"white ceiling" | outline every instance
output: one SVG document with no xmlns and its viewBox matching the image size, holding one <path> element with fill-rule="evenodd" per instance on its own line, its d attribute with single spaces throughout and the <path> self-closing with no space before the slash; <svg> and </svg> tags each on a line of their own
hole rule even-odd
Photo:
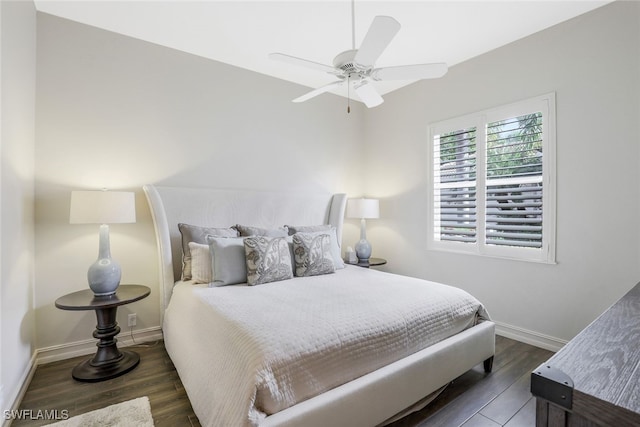
<svg viewBox="0 0 640 427">
<path fill-rule="evenodd" d="M 267 56 L 272 52 L 279 52 L 330 65 L 337 54 L 352 47 L 351 4 L 350 0 L 242 1 L 238 0 L 216 1 L 154 1 L 148 0 L 126 1 L 75 1 L 35 0 L 36 10 L 215 60 L 314 88 L 334 81 L 335 77 L 322 72 L 269 60 Z M 376 67 L 437 62 L 445 62 L 451 66 L 599 7 L 611 1 L 555 0 L 536 1 L 514 0 L 489 1 L 481 0 L 458 1 L 454 0 L 391 1 L 357 0 L 355 4 L 355 25 L 356 47 L 360 44 L 375 15 L 392 15 L 403 27 L 376 63 Z M 375 82 L 376 87 L 382 95 L 406 85 L 411 81 Z M 346 87 L 334 92 L 346 96 Z M 308 90 L 301 88 L 301 95 Z"/>
</svg>

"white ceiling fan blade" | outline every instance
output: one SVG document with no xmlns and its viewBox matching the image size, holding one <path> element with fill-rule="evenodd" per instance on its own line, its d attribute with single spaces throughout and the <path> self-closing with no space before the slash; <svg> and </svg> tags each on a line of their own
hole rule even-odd
<svg viewBox="0 0 640 427">
<path fill-rule="evenodd" d="M 328 84 L 319 88 L 313 90 L 291 101 L 297 103 L 303 102 L 314 97 L 331 90 L 336 87 L 341 86 L 344 82 L 343 80 L 339 80 Z"/>
<path fill-rule="evenodd" d="M 296 65 L 314 69 L 334 74 L 336 73 L 336 69 L 331 66 L 319 63 L 296 57 L 280 53 L 270 53 L 269 56 L 270 59 L 288 63 Z"/>
<path fill-rule="evenodd" d="M 376 16 L 373 21 L 354 59 L 356 63 L 366 67 L 372 67 L 378 58 L 389 44 L 399 30 L 401 26 L 394 18 L 387 16 Z"/>
<path fill-rule="evenodd" d="M 434 63 L 432 64 L 421 64 L 400 66 L 386 67 L 372 70 L 371 77 L 375 80 L 412 80 L 438 78 L 443 76 L 448 72 L 448 67 L 446 63 Z"/>
<path fill-rule="evenodd" d="M 365 81 L 358 85 L 354 87 L 357 94 L 360 99 L 368 108 L 372 108 L 378 106 L 384 102 L 383 98 L 380 96 L 374 86 Z"/>
</svg>

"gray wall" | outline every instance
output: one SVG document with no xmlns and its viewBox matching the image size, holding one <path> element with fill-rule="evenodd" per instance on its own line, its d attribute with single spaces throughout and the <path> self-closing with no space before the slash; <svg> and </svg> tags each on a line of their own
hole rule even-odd
<svg viewBox="0 0 640 427">
<path fill-rule="evenodd" d="M 38 14 L 37 134 L 35 151 L 36 177 L 36 346 L 43 351 L 89 340 L 95 321 L 92 313 L 70 313 L 54 309 L 53 302 L 61 295 L 84 287 L 87 266 L 97 257 L 97 227 L 68 224 L 70 190 L 85 188 L 131 189 L 137 192 L 138 223 L 112 226 L 112 255 L 123 264 L 123 282 L 150 284 L 153 296 L 119 310 L 119 323 L 125 324 L 127 313 L 138 312 L 138 329 L 159 327 L 156 251 L 150 216 L 140 186 L 146 183 L 177 185 L 344 192 L 382 198 L 382 219 L 367 222 L 375 255 L 389 258 L 388 270 L 462 286 L 484 301 L 504 332 L 553 348 L 570 338 L 639 280 L 640 243 L 639 108 L 638 3 L 617 2 L 454 67 L 443 79 L 417 83 L 386 96 L 384 105 L 368 111 L 358 104 L 347 117 L 344 98 L 328 95 L 294 106 L 289 100 L 307 90 L 303 87 L 219 63 L 47 15 Z M 557 92 L 558 130 L 558 202 L 557 265 L 536 264 L 426 251 L 428 168 L 426 164 L 428 123 L 550 92 Z M 357 225 L 347 220 L 345 244 L 356 241 Z"/>
<path fill-rule="evenodd" d="M 1 1 L 0 8 L 1 67 L 0 72 L 0 117 L 1 121 L 0 146 L 0 382 L 0 409 L 10 409 L 29 371 L 31 358 L 35 349 L 33 309 L 34 277 L 33 199 L 34 195 L 33 160 L 35 137 L 36 15 L 33 1 Z"/>
<path fill-rule="evenodd" d="M 64 312 L 53 307 L 57 297 L 86 287 L 86 271 L 98 254 L 98 225 L 69 225 L 69 203 L 71 190 L 108 188 L 137 191 L 137 223 L 111 225 L 111 255 L 122 264 L 122 283 L 143 283 L 153 288 L 150 298 L 118 309 L 118 323 L 126 325 L 127 314 L 137 311 L 138 331 L 159 326 L 159 298 L 156 245 L 150 214 L 140 186 L 149 183 L 165 185 L 322 192 L 345 192 L 358 195 L 361 190 L 359 156 L 363 122 L 363 106 L 356 106 L 348 116 L 345 112 L 346 100 L 333 95 L 322 96 L 302 105 L 290 101 L 308 88 L 106 31 L 38 13 L 38 42 L 36 174 L 36 267 L 37 345 L 43 351 L 53 351 L 56 347 L 89 340 L 95 324 L 94 313 Z"/>
<path fill-rule="evenodd" d="M 601 8 L 453 67 L 444 78 L 415 84 L 386 96 L 383 106 L 367 112 L 365 129 L 367 194 L 381 198 L 381 220 L 369 221 L 368 236 L 374 244 L 376 254 L 389 258 L 389 270 L 460 286 L 484 301 L 495 320 L 501 323 L 501 331 L 552 348 L 568 340 L 640 280 L 640 167 L 640 2 L 615 2 Z M 427 194 L 431 170 L 427 163 L 429 123 L 552 92 L 557 95 L 557 265 L 511 261 L 427 250 Z"/>
</svg>

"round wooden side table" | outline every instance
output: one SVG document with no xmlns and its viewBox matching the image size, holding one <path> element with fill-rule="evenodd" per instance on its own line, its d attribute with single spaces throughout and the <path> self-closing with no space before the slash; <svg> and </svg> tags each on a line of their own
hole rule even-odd
<svg viewBox="0 0 640 427">
<path fill-rule="evenodd" d="M 117 307 L 143 299 L 150 294 L 150 288 L 142 285 L 120 285 L 114 295 L 96 297 L 91 290 L 87 289 L 62 296 L 55 301 L 55 307 L 64 310 L 79 311 L 94 310 L 97 318 L 97 325 L 92 337 L 100 340 L 97 344 L 98 350 L 94 356 L 76 366 L 72 371 L 72 377 L 78 381 L 89 382 L 96 382 L 111 379 L 127 373 L 136 367 L 140 361 L 139 355 L 132 351 L 120 351 L 117 347 L 117 341 L 116 336 L 121 330 L 116 321 Z"/>
<path fill-rule="evenodd" d="M 377 266 L 385 265 L 387 262 L 387 260 L 382 258 L 376 258 L 372 257 L 367 261 L 360 261 L 356 263 L 346 263 L 351 265 L 355 265 L 366 268 Z"/>
</svg>

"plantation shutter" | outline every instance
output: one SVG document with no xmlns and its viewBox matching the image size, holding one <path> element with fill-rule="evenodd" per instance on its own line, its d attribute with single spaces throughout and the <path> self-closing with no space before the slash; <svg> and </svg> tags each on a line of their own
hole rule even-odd
<svg viewBox="0 0 640 427">
<path fill-rule="evenodd" d="M 486 143 L 485 232 L 486 244 L 506 246 L 542 248 L 543 171 L 542 166 L 542 113 L 538 112 L 489 123 L 486 129 Z"/>
<path fill-rule="evenodd" d="M 429 186 L 429 224 L 428 249 L 538 262 L 555 263 L 556 215 L 555 164 L 556 130 L 555 93 L 548 94 L 433 123 L 429 125 L 431 182 Z"/>
<path fill-rule="evenodd" d="M 476 193 L 477 189 L 476 178 L 476 128 L 472 127 L 434 136 L 434 240 L 476 243 L 477 236 Z"/>
</svg>

